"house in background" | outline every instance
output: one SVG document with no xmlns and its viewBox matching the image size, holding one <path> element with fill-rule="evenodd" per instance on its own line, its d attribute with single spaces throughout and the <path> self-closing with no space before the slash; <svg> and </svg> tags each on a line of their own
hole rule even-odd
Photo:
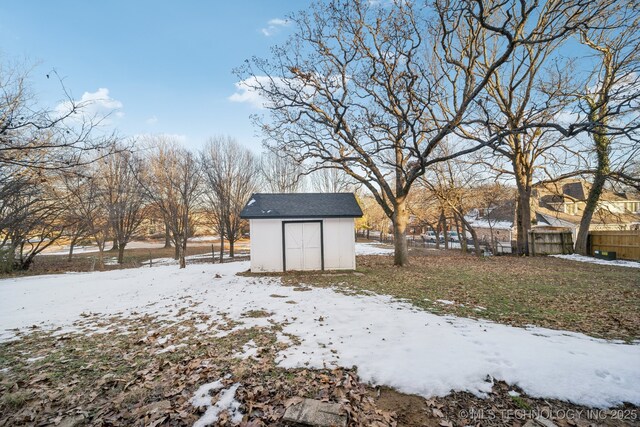
<svg viewBox="0 0 640 427">
<path fill-rule="evenodd" d="M 355 218 L 362 217 L 363 213 L 353 193 L 294 193 L 288 194 L 259 193 L 253 194 L 241 213 L 241 217 L 250 220 L 250 255 L 252 272 L 275 272 L 293 270 L 332 270 L 355 269 Z"/>
<path fill-rule="evenodd" d="M 490 245 L 495 252 L 511 253 L 512 242 L 516 240 L 516 228 L 514 224 L 515 212 L 515 201 L 512 199 L 498 200 L 493 208 L 480 208 L 474 209 L 465 216 L 465 220 L 469 223 L 474 230 L 480 243 L 486 245 Z"/>
<path fill-rule="evenodd" d="M 571 231 L 575 242 L 584 209 L 590 188 L 590 184 L 581 180 L 568 180 L 554 183 L 535 186 L 532 192 L 531 204 L 533 229 L 567 229 Z M 635 197 L 629 194 L 613 192 L 609 190 L 604 190 L 590 225 L 590 231 L 613 230 L 633 230 L 640 229 L 640 197 Z M 517 230 L 515 226 L 515 210 L 516 206 L 513 200 L 496 201 L 496 207 L 492 209 L 474 209 L 466 217 L 476 232 L 480 241 L 490 242 L 494 241 L 499 242 L 503 245 L 507 242 L 516 240 Z"/>
<path fill-rule="evenodd" d="M 590 183 L 580 180 L 572 180 L 536 186 L 533 191 L 532 196 L 534 203 L 532 208 L 535 212 L 536 226 L 562 227 L 571 229 L 575 241 L 590 189 Z M 626 193 L 617 193 L 604 189 L 591 222 L 589 230 L 594 231 L 619 230 L 634 230 L 640 228 L 640 197 L 635 197 Z"/>
</svg>

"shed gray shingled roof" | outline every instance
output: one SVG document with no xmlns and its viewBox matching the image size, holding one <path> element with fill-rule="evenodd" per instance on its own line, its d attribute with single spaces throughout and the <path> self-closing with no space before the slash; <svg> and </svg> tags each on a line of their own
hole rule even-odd
<svg viewBox="0 0 640 427">
<path fill-rule="evenodd" d="M 288 194 L 280 193 L 255 193 L 251 198 L 242 211 L 240 217 L 247 219 L 270 218 L 313 218 L 362 217 L 363 213 L 353 193 L 292 193 Z"/>
</svg>

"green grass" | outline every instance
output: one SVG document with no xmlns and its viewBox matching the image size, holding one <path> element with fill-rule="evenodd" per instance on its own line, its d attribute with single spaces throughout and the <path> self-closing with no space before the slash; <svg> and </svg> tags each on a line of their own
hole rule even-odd
<svg viewBox="0 0 640 427">
<path fill-rule="evenodd" d="M 17 391 L 19 392 L 9 393 L 5 394 L 2 398 L 2 402 L 0 405 L 0 407 L 4 407 L 10 410 L 17 410 L 23 407 L 27 401 L 28 397 L 29 397 L 29 393 L 21 391 Z"/>
<path fill-rule="evenodd" d="M 418 307 L 441 314 L 453 314 L 468 317 L 482 318 L 517 326 L 533 325 L 582 332 L 597 337 L 630 341 L 640 339 L 640 273 L 637 269 L 581 263 L 549 257 L 502 257 L 478 258 L 455 251 L 435 251 L 413 250 L 408 267 L 394 267 L 390 256 L 358 256 L 357 269 L 362 275 L 350 274 L 337 279 L 329 274 L 318 273 L 294 272 L 284 274 L 283 281 L 293 285 L 333 286 L 339 281 L 338 289 L 346 291 L 370 291 L 407 300 Z M 454 305 L 446 305 L 436 300 L 456 301 Z"/>
</svg>

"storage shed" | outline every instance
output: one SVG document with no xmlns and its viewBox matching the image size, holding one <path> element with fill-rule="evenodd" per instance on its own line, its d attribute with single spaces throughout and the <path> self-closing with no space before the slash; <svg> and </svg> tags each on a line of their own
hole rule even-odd
<svg viewBox="0 0 640 427">
<path fill-rule="evenodd" d="M 250 252 L 252 272 L 274 272 L 292 270 L 326 270 L 355 269 L 355 233 L 354 220 L 363 215 L 354 195 L 350 193 L 294 193 L 290 194 L 270 193 L 254 193 L 241 213 L 241 217 L 250 220 Z"/>
</svg>

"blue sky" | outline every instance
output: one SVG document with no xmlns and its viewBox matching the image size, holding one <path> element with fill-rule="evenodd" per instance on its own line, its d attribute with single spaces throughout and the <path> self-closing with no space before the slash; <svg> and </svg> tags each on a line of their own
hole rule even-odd
<svg viewBox="0 0 640 427">
<path fill-rule="evenodd" d="M 252 56 L 268 57 L 270 45 L 284 42 L 291 30 L 284 21 L 285 15 L 305 7 L 308 1 L 159 1 L 121 0 L 99 1 L 75 0 L 47 1 L 23 0 L 0 3 L 0 54 L 3 59 L 35 66 L 31 74 L 32 88 L 40 102 L 52 108 L 64 98 L 59 83 L 54 79 L 47 79 L 46 74 L 55 69 L 64 80 L 64 85 L 77 101 L 82 98 L 97 100 L 94 109 L 101 112 L 115 107 L 119 113 L 110 116 L 109 123 L 124 135 L 159 133 L 179 135 L 186 145 L 193 148 L 201 146 L 208 136 L 228 133 L 259 152 L 260 143 L 248 115 L 259 110 L 249 102 L 235 102 L 229 99 L 237 91 L 234 85 L 238 80 L 231 71 Z"/>
</svg>

